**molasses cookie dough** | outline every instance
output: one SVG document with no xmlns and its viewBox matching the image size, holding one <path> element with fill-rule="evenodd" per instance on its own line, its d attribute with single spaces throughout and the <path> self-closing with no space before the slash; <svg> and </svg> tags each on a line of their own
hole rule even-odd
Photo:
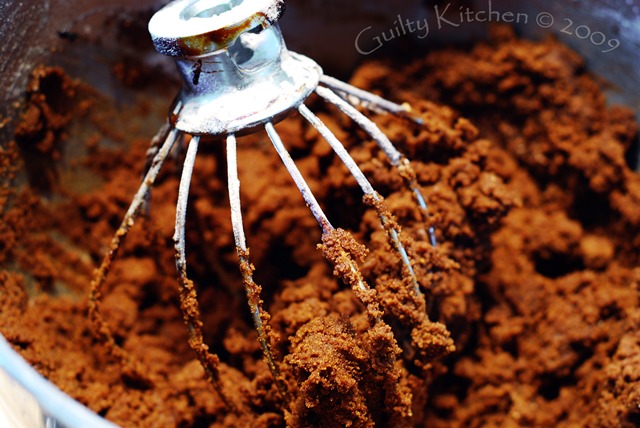
<svg viewBox="0 0 640 428">
<path fill-rule="evenodd" d="M 239 164 L 247 237 L 273 330 L 279 339 L 276 347 L 293 401 L 285 413 L 253 331 L 237 267 L 227 202 L 223 148 L 215 144 L 203 145 L 196 163 L 188 214 L 187 237 L 190 272 L 198 287 L 206 343 L 220 355 L 222 384 L 243 411 L 230 414 L 207 382 L 187 342 L 187 332 L 180 313 L 171 240 L 180 161 L 166 167 L 152 193 L 149 215 L 139 219 L 108 279 L 102 310 L 121 346 L 148 371 L 145 382 L 123 369 L 98 340 L 87 317 L 87 294 L 92 272 L 138 185 L 149 140 L 123 136 L 128 148 L 102 148 L 96 135 L 86 137 L 82 165 L 97 177 L 92 190 L 80 192 L 60 185 L 55 172 L 65 166 L 62 146 L 75 121 L 88 119 L 100 133 L 116 108 L 56 68 L 36 70 L 15 142 L 0 153 L 3 178 L 16 175 L 15 160 L 20 153 L 26 171 L 37 171 L 34 159 L 47 165 L 46 174 L 23 189 L 4 187 L 0 227 L 0 331 L 35 368 L 80 402 L 123 427 L 268 426 L 422 426 L 427 427 L 524 426 L 574 426 L 635 427 L 640 421 L 640 313 L 638 309 L 640 245 L 640 176 L 629 168 L 624 157 L 637 137 L 637 126 L 629 109 L 607 106 L 601 88 L 577 55 L 553 39 L 537 42 L 518 40 L 507 27 L 496 27 L 490 40 L 468 49 L 441 49 L 408 64 L 399 60 L 365 63 L 354 75 L 351 83 L 398 101 L 409 101 L 424 127 L 390 116 L 377 116 L 376 121 L 412 162 L 438 232 L 438 249 L 427 244 L 426 224 L 403 182 L 371 141 L 344 117 L 329 109 L 319 114 L 348 148 L 403 227 L 428 304 L 426 318 L 399 279 L 402 265 L 391 253 L 374 211 L 364 205 L 357 185 L 316 132 L 294 115 L 277 128 L 332 222 L 349 231 L 370 250 L 361 265 L 364 278 L 375 291 L 388 326 L 369 327 L 366 312 L 349 287 L 339 281 L 317 247 L 321 233 L 265 136 L 255 135 L 239 141 Z"/>
</svg>

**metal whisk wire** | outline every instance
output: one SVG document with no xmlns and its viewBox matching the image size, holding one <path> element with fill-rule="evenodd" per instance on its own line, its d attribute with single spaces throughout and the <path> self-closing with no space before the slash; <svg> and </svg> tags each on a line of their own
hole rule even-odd
<svg viewBox="0 0 640 428">
<path fill-rule="evenodd" d="M 391 113 L 420 123 L 407 106 L 397 104 L 325 75 L 315 61 L 286 49 L 277 22 L 283 12 L 283 0 L 176 0 L 157 12 L 148 25 L 157 51 L 174 58 L 184 83 L 170 114 L 169 125 L 162 128 L 154 140 L 150 153 L 153 157 L 148 171 L 127 212 L 93 281 L 90 302 L 90 313 L 105 342 L 122 361 L 129 358 L 115 342 L 99 308 L 103 285 L 112 262 L 146 200 L 157 175 L 175 143 L 185 134 L 191 135 L 179 185 L 174 238 L 176 263 L 181 289 L 181 307 L 189 332 L 189 344 L 195 350 L 209 380 L 229 408 L 236 408 L 221 386 L 218 359 L 204 342 L 194 283 L 187 276 L 185 229 L 189 190 L 199 143 L 226 139 L 228 186 L 232 226 L 241 274 L 253 321 L 266 362 L 285 401 L 289 403 L 287 387 L 271 349 L 271 334 L 267 315 L 260 298 L 261 287 L 255 283 L 242 219 L 237 160 L 236 136 L 264 129 L 306 203 L 322 230 L 323 242 L 331 240 L 334 233 L 341 232 L 332 226 L 277 133 L 274 124 L 296 109 L 308 123 L 318 131 L 353 176 L 364 194 L 363 200 L 374 208 L 392 246 L 399 253 L 404 273 L 418 300 L 424 298 L 399 227 L 384 202 L 339 140 L 329 129 L 303 102 L 313 92 L 348 116 L 377 144 L 412 192 L 424 218 L 428 218 L 427 206 L 409 162 L 376 125 L 355 107 L 361 106 L 376 112 Z M 341 246 L 332 261 L 346 266 L 342 275 L 365 304 L 373 323 L 383 322 L 378 303 L 370 298 L 372 291 L 361 275 L 354 255 Z M 436 246 L 435 229 L 429 224 L 428 234 L 431 245 Z"/>
</svg>

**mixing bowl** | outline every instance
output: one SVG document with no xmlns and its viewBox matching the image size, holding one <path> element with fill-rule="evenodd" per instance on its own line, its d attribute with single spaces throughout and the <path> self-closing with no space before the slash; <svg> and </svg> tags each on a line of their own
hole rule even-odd
<svg viewBox="0 0 640 428">
<path fill-rule="evenodd" d="M 589 68 L 609 82 L 607 93 L 610 101 L 627 105 L 640 114 L 640 5 L 636 0 L 562 0 L 532 0 L 515 3 L 504 0 L 437 3 L 404 0 L 400 2 L 364 1 L 345 3 L 337 0 L 313 1 L 291 0 L 281 24 L 289 48 L 312 57 L 329 71 L 346 76 L 358 62 L 376 57 L 399 43 L 420 51 L 441 43 L 460 43 L 485 37 L 488 22 L 511 22 L 525 38 L 541 38 L 552 33 L 583 56 Z M 0 56 L 4 59 L 0 64 L 0 97 L 3 101 L 1 113 L 10 118 L 15 116 L 31 71 L 39 63 L 61 64 L 70 75 L 80 77 L 106 92 L 114 90 L 104 84 L 104 65 L 99 59 L 132 48 L 120 40 L 108 17 L 127 15 L 135 19 L 148 16 L 164 2 L 152 0 L 98 2 L 94 0 L 47 0 L 43 1 L 5 0 L 0 6 Z M 0 335 L 0 427 L 110 427 L 114 426 L 65 394 L 30 367 Z M 99 42 L 93 51 L 88 52 L 68 42 L 75 32 Z M 12 122 L 8 121 L 0 130 L 0 144 L 3 148 L 12 137 Z M 395 45 L 380 36 L 394 31 L 396 35 Z M 151 52 L 143 61 L 165 61 Z M 149 124 L 146 133 L 151 136 L 158 124 Z M 415 24 L 412 31 L 399 23 L 408 21 Z"/>
</svg>

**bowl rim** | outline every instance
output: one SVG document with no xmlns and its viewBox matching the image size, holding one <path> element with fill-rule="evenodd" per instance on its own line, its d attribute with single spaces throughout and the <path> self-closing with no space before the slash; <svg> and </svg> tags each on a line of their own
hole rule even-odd
<svg viewBox="0 0 640 428">
<path fill-rule="evenodd" d="M 15 393 L 24 396 L 24 391 L 33 399 L 41 411 L 43 423 L 41 426 L 45 427 L 55 426 L 59 428 L 68 427 L 117 428 L 118 426 L 100 416 L 65 393 L 39 373 L 30 365 L 14 350 L 6 339 L 0 333 L 0 372 L 4 372 L 12 382 L 8 385 L 12 390 L 3 389 L 0 399 L 4 396 Z M 25 402 L 25 408 L 31 404 Z"/>
</svg>

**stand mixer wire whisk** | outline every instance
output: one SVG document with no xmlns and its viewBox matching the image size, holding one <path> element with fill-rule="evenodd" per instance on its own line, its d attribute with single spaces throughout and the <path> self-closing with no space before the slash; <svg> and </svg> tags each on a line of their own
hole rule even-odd
<svg viewBox="0 0 640 428">
<path fill-rule="evenodd" d="M 157 51 L 174 58 L 183 81 L 183 86 L 174 103 L 167 123 L 152 140 L 147 172 L 93 280 L 89 305 L 90 315 L 98 327 L 99 334 L 122 359 L 127 360 L 125 352 L 116 345 L 108 325 L 101 315 L 99 305 L 106 276 L 122 242 L 148 198 L 151 187 L 174 145 L 186 134 L 191 135 L 182 172 L 177 203 L 174 239 L 184 318 L 189 328 L 189 344 L 195 350 L 208 378 L 227 405 L 233 407 L 220 385 L 217 356 L 211 354 L 203 341 L 198 307 L 187 303 L 189 298 L 195 298 L 195 286 L 187 276 L 185 245 L 185 223 L 189 189 L 199 143 L 226 139 L 228 183 L 232 225 L 240 268 L 253 320 L 266 361 L 281 394 L 287 402 L 287 389 L 271 350 L 268 317 L 261 306 L 260 287 L 254 281 L 242 219 L 236 153 L 236 137 L 264 129 L 322 230 L 323 240 L 336 232 L 273 127 L 295 109 L 320 133 L 351 173 L 364 194 L 364 202 L 374 207 L 391 245 L 401 257 L 405 278 L 419 298 L 423 297 L 410 258 L 401 239 L 399 228 L 383 201 L 339 140 L 320 119 L 305 106 L 304 102 L 312 92 L 344 113 L 373 139 L 411 190 L 425 220 L 428 216 L 426 203 L 409 162 L 371 120 L 355 108 L 361 106 L 375 112 L 401 115 L 421 125 L 421 120 L 411 115 L 409 107 L 394 103 L 323 74 L 321 68 L 309 58 L 287 50 L 277 22 L 284 11 L 284 0 L 178 0 L 170 3 L 154 15 L 149 24 L 149 31 Z M 356 293 L 369 290 L 358 269 L 357 263 L 348 255 L 348 281 Z M 430 225 L 427 232 L 431 245 L 436 246 L 435 231 Z"/>
</svg>

